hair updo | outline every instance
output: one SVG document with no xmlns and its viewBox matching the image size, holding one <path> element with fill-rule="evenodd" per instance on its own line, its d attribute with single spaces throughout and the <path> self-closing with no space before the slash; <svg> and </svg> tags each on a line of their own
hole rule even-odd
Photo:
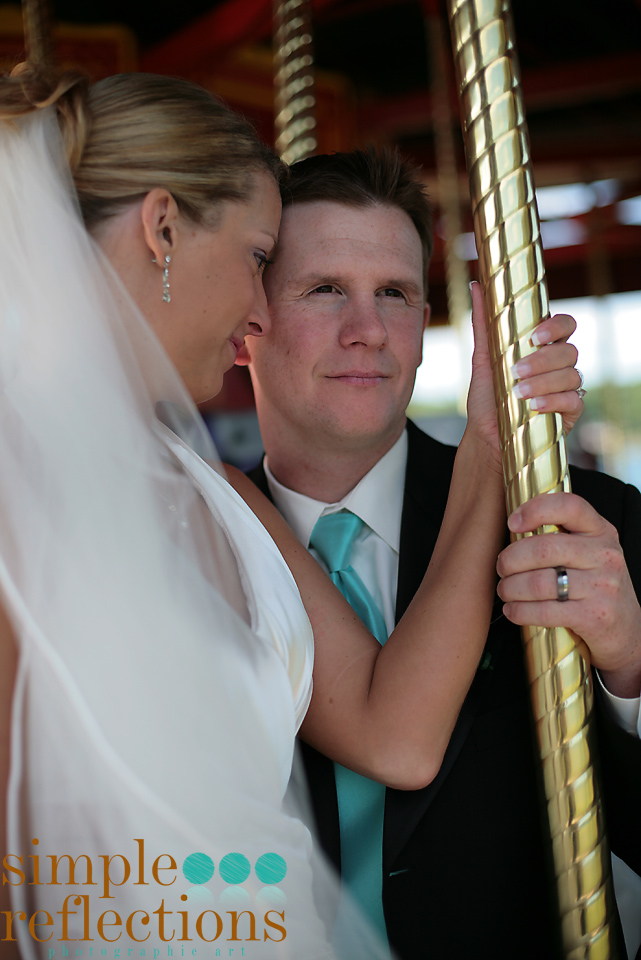
<svg viewBox="0 0 641 960">
<path fill-rule="evenodd" d="M 115 75 L 91 85 L 78 73 L 65 73 L 53 82 L 27 62 L 0 79 L 0 120 L 10 120 L 41 108 L 56 104 L 60 128 L 85 225 L 90 230 L 159 186 L 171 192 L 182 215 L 197 225 L 214 226 L 220 201 L 247 201 L 252 194 L 254 174 L 261 171 L 271 174 L 278 185 L 284 179 L 286 167 L 258 138 L 250 124 L 201 87 L 184 80 L 143 73 Z"/>
</svg>

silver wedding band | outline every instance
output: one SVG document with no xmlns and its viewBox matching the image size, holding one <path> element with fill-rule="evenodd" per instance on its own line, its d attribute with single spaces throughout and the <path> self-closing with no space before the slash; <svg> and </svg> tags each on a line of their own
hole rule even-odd
<svg viewBox="0 0 641 960">
<path fill-rule="evenodd" d="M 569 589 L 568 574 L 566 569 L 561 567 L 556 567 L 555 570 L 557 578 L 557 601 L 562 602 L 569 600 Z"/>
<path fill-rule="evenodd" d="M 584 381 L 584 377 L 581 371 L 577 368 L 575 368 L 580 378 L 580 382 L 579 386 L 576 391 L 581 400 L 585 396 L 587 391 L 583 388 Z"/>
</svg>

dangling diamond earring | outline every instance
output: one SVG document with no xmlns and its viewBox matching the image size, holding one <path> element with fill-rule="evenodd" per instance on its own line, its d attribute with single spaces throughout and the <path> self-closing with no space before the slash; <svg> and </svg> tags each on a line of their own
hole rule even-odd
<svg viewBox="0 0 641 960">
<path fill-rule="evenodd" d="M 169 304 L 171 301 L 169 277 L 169 264 L 171 261 L 171 257 L 167 254 L 164 259 L 163 280 L 163 286 L 162 301 Z"/>
</svg>

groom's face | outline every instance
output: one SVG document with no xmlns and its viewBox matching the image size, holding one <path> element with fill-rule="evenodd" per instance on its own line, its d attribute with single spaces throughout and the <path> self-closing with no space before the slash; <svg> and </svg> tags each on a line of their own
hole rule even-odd
<svg viewBox="0 0 641 960">
<path fill-rule="evenodd" d="M 301 203 L 285 209 L 274 264 L 267 268 L 264 279 L 273 330 L 263 338 L 249 338 L 244 356 L 249 356 L 259 418 L 264 435 L 286 432 L 291 440 L 307 445 L 317 443 L 334 450 L 341 445 L 387 444 L 400 435 L 422 352 L 422 337 L 429 315 L 424 293 L 422 249 L 419 236 L 408 214 L 396 207 L 381 205 L 359 208 L 328 202 Z"/>
</svg>

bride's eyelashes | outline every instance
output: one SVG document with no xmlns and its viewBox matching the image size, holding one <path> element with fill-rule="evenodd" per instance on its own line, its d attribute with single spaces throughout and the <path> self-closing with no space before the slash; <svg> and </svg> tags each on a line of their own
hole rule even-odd
<svg viewBox="0 0 641 960">
<path fill-rule="evenodd" d="M 268 258 L 265 253 L 259 252 L 255 252 L 254 256 L 258 264 L 258 269 L 260 274 L 263 273 L 266 266 L 274 263 L 273 260 Z"/>
</svg>

